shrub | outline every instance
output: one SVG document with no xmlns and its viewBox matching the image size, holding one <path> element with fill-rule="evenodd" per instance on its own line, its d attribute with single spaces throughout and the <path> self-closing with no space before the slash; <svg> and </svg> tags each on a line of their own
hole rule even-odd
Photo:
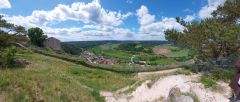
<svg viewBox="0 0 240 102">
<path fill-rule="evenodd" d="M 216 86 L 217 84 L 218 83 L 214 80 L 213 80 L 210 78 L 206 76 L 202 76 L 199 81 L 203 84 L 205 88 L 211 88 Z"/>
<path fill-rule="evenodd" d="M 215 68 L 211 70 L 210 71 L 210 75 L 212 79 L 217 80 L 229 81 L 230 80 L 234 77 L 234 70 L 230 69 L 223 69 L 219 68 Z"/>
<path fill-rule="evenodd" d="M 15 59 L 16 47 L 8 47 L 7 49 L 6 47 L 0 55 L 0 67 L 3 67 L 1 68 L 5 67 L 9 67 L 14 65 L 15 61 L 16 57 Z"/>
<path fill-rule="evenodd" d="M 91 94 L 96 100 L 98 102 L 104 102 L 105 100 L 103 99 L 105 98 L 101 96 L 99 92 L 100 91 L 93 90 Z"/>
<path fill-rule="evenodd" d="M 194 73 L 196 73 L 201 72 L 207 70 L 203 67 L 202 67 L 195 65 L 187 65 L 189 66 L 184 66 L 185 69 L 189 70 Z"/>
<path fill-rule="evenodd" d="M 43 41 L 47 38 L 47 35 L 44 35 L 43 30 L 37 27 L 38 28 L 32 28 L 28 29 L 28 30 L 27 34 L 30 39 L 31 43 L 38 46 L 42 46 Z"/>
</svg>

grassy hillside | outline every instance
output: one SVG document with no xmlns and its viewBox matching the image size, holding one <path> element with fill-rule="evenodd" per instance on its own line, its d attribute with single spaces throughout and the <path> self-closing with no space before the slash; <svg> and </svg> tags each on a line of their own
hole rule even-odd
<svg viewBox="0 0 240 102">
<path fill-rule="evenodd" d="M 96 101 L 100 101 L 104 100 L 99 96 L 99 90 L 114 91 L 123 87 L 134 83 L 135 79 L 129 74 L 122 74 L 106 71 L 96 69 L 92 69 L 82 66 L 74 64 L 73 63 L 50 57 L 38 54 L 32 53 L 31 54 L 28 53 L 18 54 L 19 59 L 25 59 L 31 63 L 25 67 L 21 68 L 8 69 L 4 70 L 0 70 L 0 102 L 5 102 L 3 101 L 12 102 L 25 102 L 40 101 L 44 100 L 46 102 L 60 102 L 79 101 L 92 102 Z"/>
</svg>

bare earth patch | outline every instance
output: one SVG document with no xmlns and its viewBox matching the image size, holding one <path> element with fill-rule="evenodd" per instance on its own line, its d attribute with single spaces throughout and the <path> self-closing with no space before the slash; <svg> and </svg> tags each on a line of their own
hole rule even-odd
<svg viewBox="0 0 240 102">
<path fill-rule="evenodd" d="M 196 83 L 200 75 L 198 74 L 194 74 L 196 75 L 187 75 L 189 76 L 183 75 L 173 75 L 164 77 L 159 79 L 151 85 L 151 87 L 150 88 L 148 84 L 152 82 L 148 79 L 135 89 L 137 90 L 127 94 L 123 94 L 104 92 L 106 93 L 101 96 L 105 96 L 105 100 L 108 102 L 154 102 L 167 99 L 169 92 L 171 88 L 176 87 L 180 88 L 182 92 L 186 92 L 195 94 L 198 98 L 200 102 L 229 102 L 230 93 L 231 91 L 227 84 L 223 83 L 219 83 L 222 87 L 225 93 L 214 92 L 210 89 L 205 89 L 201 83 Z M 148 75 L 151 73 L 140 73 L 142 74 L 137 74 L 141 76 L 140 78 L 146 75 Z M 156 72 L 152 72 L 155 74 L 156 74 Z M 157 72 L 157 73 L 161 73 L 159 72 Z"/>
<path fill-rule="evenodd" d="M 170 54 L 171 51 L 167 49 L 161 48 L 154 48 L 153 50 L 154 54 L 160 55 L 164 55 L 168 57 L 169 57 L 173 56 Z"/>
</svg>

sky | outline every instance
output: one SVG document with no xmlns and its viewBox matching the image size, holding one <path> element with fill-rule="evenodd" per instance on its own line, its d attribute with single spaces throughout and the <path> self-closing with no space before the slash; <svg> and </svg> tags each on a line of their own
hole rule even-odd
<svg viewBox="0 0 240 102">
<path fill-rule="evenodd" d="M 190 22 L 197 21 L 212 17 L 211 14 L 219 6 L 224 4 L 225 0 L 0 0 L 0 14 L 5 16 L 4 17 L 7 21 L 14 24 L 23 26 L 27 29 L 34 27 L 40 27 L 48 37 L 54 37 L 59 39 L 62 41 L 78 41 L 101 40 L 165 40 L 164 31 L 168 29 L 175 29 L 182 32 L 185 28 L 175 21 L 175 17 L 180 16 L 186 21 Z"/>
</svg>

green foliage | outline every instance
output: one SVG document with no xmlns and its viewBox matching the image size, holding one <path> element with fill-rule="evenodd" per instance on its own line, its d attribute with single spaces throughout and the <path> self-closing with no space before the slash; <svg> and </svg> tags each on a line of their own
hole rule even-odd
<svg viewBox="0 0 240 102">
<path fill-rule="evenodd" d="M 0 31 L 0 43 L 1 41 L 0 46 L 0 50 L 7 46 L 9 44 L 10 40 L 10 38 L 11 36 L 7 33 L 3 31 Z"/>
<path fill-rule="evenodd" d="M 95 90 L 91 93 L 92 95 L 96 100 L 98 102 L 105 102 L 105 100 L 103 96 L 101 96 L 99 91 L 95 91 Z"/>
<path fill-rule="evenodd" d="M 42 46 L 43 41 L 48 37 L 45 35 L 44 36 L 43 30 L 37 27 L 38 28 L 32 28 L 28 29 L 28 30 L 27 34 L 30 39 L 31 43 L 38 46 Z"/>
<path fill-rule="evenodd" d="M 219 17 L 222 21 L 222 22 L 227 23 L 236 23 L 237 21 L 240 17 L 240 0 L 226 0 L 226 1 L 223 6 L 219 6 L 216 11 L 215 11 L 211 14 L 215 17 Z"/>
<path fill-rule="evenodd" d="M 3 76 L 1 76 L 0 79 L 0 92 L 5 90 L 10 84 L 10 80 L 6 78 Z"/>
<path fill-rule="evenodd" d="M 4 20 L 2 15 L 0 15 L 0 28 L 3 28 L 1 29 L 0 30 L 0 68 L 4 67 L 6 68 L 11 66 L 15 63 L 15 59 L 16 47 L 9 47 L 12 45 L 18 45 L 24 42 L 27 42 L 28 40 L 26 36 L 25 35 L 26 32 L 24 27 L 15 25 L 7 22 L 8 21 Z M 9 34 L 10 33 L 12 34 Z"/>
<path fill-rule="evenodd" d="M 209 75 L 212 79 L 217 80 L 221 80 L 227 82 L 231 80 L 234 76 L 235 73 L 233 69 L 225 69 L 215 68 L 210 71 L 210 75 Z"/>
<path fill-rule="evenodd" d="M 116 49 L 118 50 L 129 51 L 133 53 L 140 52 L 148 53 L 152 53 L 152 49 L 153 45 L 142 43 L 122 43 L 124 44 L 120 44 Z"/>
<path fill-rule="evenodd" d="M 178 30 L 173 29 L 169 29 L 164 32 L 165 34 L 165 36 L 166 40 L 170 41 L 174 43 L 174 45 L 178 43 L 178 45 L 180 41 L 182 36 L 181 32 L 176 31 Z"/>
<path fill-rule="evenodd" d="M 215 80 L 213 80 L 210 78 L 206 76 L 202 76 L 199 81 L 203 84 L 205 88 L 209 88 L 214 87 L 218 84 L 217 83 Z"/>
<path fill-rule="evenodd" d="M 193 23 L 187 27 L 189 29 L 184 32 L 185 34 L 184 39 L 183 37 L 184 44 L 197 50 L 198 52 L 198 58 L 203 59 L 209 59 L 213 58 L 216 59 L 221 56 L 228 56 L 232 54 L 236 53 L 237 49 L 239 49 L 239 40 L 238 35 L 239 37 L 240 30 L 239 26 L 235 25 L 227 25 L 221 24 L 218 20 L 214 19 L 207 19 L 199 23 Z"/>
<path fill-rule="evenodd" d="M 7 47 L 9 48 L 5 48 L 3 51 L 2 53 L 1 51 L 0 60 L 0 67 L 3 67 L 1 68 L 5 67 L 6 68 L 14 65 L 15 63 L 15 58 L 16 60 L 15 55 L 16 51 L 16 47 Z"/>
<path fill-rule="evenodd" d="M 175 30 L 167 30 L 166 33 L 166 38 L 170 41 L 176 41 L 179 35 L 181 36 L 179 41 L 177 43 L 186 47 L 191 48 L 196 50 L 197 54 L 197 58 L 203 60 L 215 60 L 221 57 L 226 57 L 226 58 L 232 55 L 237 55 L 238 52 L 239 54 L 240 44 L 240 28 L 239 24 L 235 23 L 239 20 L 240 16 L 240 12 L 238 8 L 240 7 L 240 0 L 227 0 L 224 4 L 223 6 L 219 6 L 217 10 L 213 12 L 213 18 L 211 18 L 205 19 L 199 22 L 193 22 L 189 23 L 185 21 L 181 18 L 180 17 L 176 17 L 177 22 L 184 26 L 186 29 L 182 32 L 178 32 Z"/>
<path fill-rule="evenodd" d="M 9 46 L 10 44 L 22 41 L 26 42 L 27 40 L 26 35 L 25 37 L 26 32 L 25 28 L 21 26 L 19 26 L 9 23 L 5 20 L 4 20 L 2 15 L 0 15 L 0 28 L 3 28 L 0 31 L 0 50 L 4 47 Z M 11 32 L 11 34 L 8 33 Z M 3 29 L 5 30 L 2 30 Z"/>
</svg>

